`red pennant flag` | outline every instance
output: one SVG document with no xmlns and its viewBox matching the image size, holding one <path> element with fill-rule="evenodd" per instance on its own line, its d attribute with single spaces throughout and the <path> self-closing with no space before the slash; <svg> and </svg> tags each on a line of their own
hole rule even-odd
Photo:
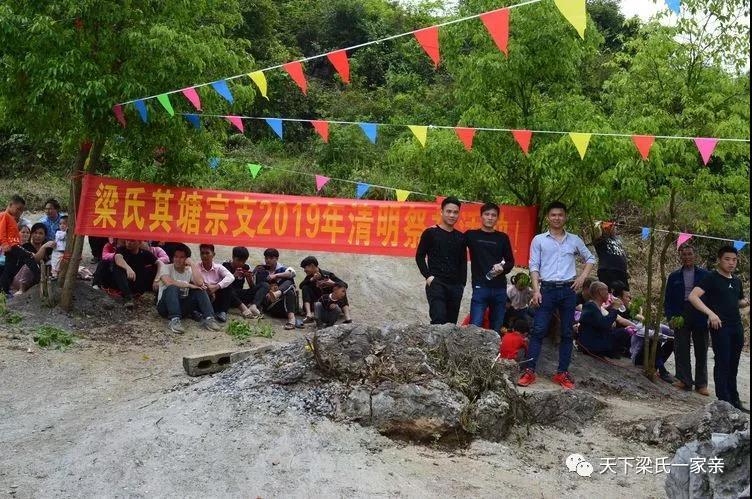
<svg viewBox="0 0 752 499">
<path fill-rule="evenodd" d="M 240 133 L 244 133 L 244 126 L 241 117 L 235 116 L 225 116 L 225 120 L 226 119 L 240 131 Z"/>
<path fill-rule="evenodd" d="M 455 127 L 455 132 L 460 140 L 464 145 L 467 151 L 471 151 L 473 146 L 474 137 L 476 133 L 476 129 L 471 128 Z"/>
<path fill-rule="evenodd" d="M 655 136 L 632 135 L 632 139 L 635 145 L 641 154 L 643 160 L 648 160 L 649 154 L 652 147 L 655 141 Z"/>
<path fill-rule="evenodd" d="M 188 99 L 197 111 L 201 111 L 202 107 L 200 98 L 195 88 L 193 87 L 189 87 L 182 90 L 181 91 L 184 96 Z"/>
<path fill-rule="evenodd" d="M 126 126 L 126 122 L 122 106 L 121 104 L 116 104 L 112 108 L 117 120 L 124 129 Z"/>
<path fill-rule="evenodd" d="M 302 64 L 298 61 L 289 63 L 283 65 L 283 69 L 287 72 L 300 88 L 305 95 L 307 95 L 307 81 L 304 73 Z"/>
<path fill-rule="evenodd" d="M 515 139 L 520 146 L 526 157 L 529 153 L 529 151 L 533 132 L 529 130 L 513 130 L 512 133 Z"/>
<path fill-rule="evenodd" d="M 325 143 L 329 143 L 329 122 L 325 121 L 317 120 L 312 120 L 311 123 L 316 131 L 321 137 Z"/>
<path fill-rule="evenodd" d="M 480 17 L 500 51 L 501 51 L 508 57 L 509 23 L 510 14 L 508 8 L 494 11 L 483 14 Z"/>
<path fill-rule="evenodd" d="M 437 26 L 435 26 L 415 31 L 414 34 L 415 38 L 424 50 L 433 61 L 436 67 L 438 67 L 440 61 L 439 30 Z"/>
<path fill-rule="evenodd" d="M 334 52 L 327 54 L 327 57 L 338 73 L 344 82 L 348 84 L 350 83 L 350 69 L 349 62 L 347 54 L 345 50 L 339 50 Z"/>
</svg>

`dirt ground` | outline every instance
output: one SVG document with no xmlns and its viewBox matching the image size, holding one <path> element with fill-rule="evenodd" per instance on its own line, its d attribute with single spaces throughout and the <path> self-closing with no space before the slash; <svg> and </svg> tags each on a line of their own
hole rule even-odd
<svg viewBox="0 0 752 499">
<path fill-rule="evenodd" d="M 646 388 L 644 393 L 629 393 L 613 383 L 631 368 L 625 362 L 592 370 L 594 360 L 575 355 L 572 371 L 586 389 L 608 404 L 605 414 L 580 431 L 567 432 L 541 427 L 521 428 L 503 444 L 476 441 L 468 447 L 451 449 L 393 441 L 368 428 L 315 417 L 296 407 L 280 407 L 278 402 L 261 399 L 249 403 L 205 389 L 214 380 L 187 378 L 182 367 L 182 355 L 296 340 L 305 332 L 281 330 L 283 321 L 274 321 L 276 332 L 274 339 L 256 339 L 239 346 L 228 334 L 206 332 L 192 324 L 184 336 L 169 335 L 146 297 L 138 306 L 136 319 L 129 320 L 111 300 L 100 295 L 101 310 L 85 309 L 90 318 L 69 318 L 55 311 L 22 309 L 25 315 L 21 326 L 0 324 L 0 497 L 107 496 L 306 497 L 310 496 L 471 497 L 663 497 L 663 475 L 599 474 L 602 458 L 650 456 L 654 458 L 670 456 L 665 450 L 625 440 L 610 430 L 619 422 L 640 420 L 695 409 L 710 401 L 696 394 L 678 393 L 665 384 Z M 373 324 L 428 322 L 422 280 L 412 260 L 352 255 L 318 255 L 322 268 L 333 271 L 348 282 L 354 321 Z M 26 328 L 44 322 L 72 328 L 80 339 L 66 352 L 38 349 Z M 563 460 L 575 451 L 587 457 L 597 470 L 589 479 L 568 472 Z M 745 351 L 740 369 L 740 391 L 747 407 L 750 403 L 749 356 Z M 281 262 L 297 266 L 306 253 L 284 251 Z M 542 379 L 530 390 L 558 390 L 548 379 Z M 229 257 L 229 248 L 218 248 L 218 260 Z M 261 261 L 261 250 L 252 250 L 252 259 Z M 463 312 L 470 306 L 466 296 Z"/>
</svg>

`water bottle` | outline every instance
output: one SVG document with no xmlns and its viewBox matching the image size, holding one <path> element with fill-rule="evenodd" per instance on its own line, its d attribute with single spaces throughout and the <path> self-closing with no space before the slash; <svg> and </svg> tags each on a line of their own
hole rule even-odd
<svg viewBox="0 0 752 499">
<path fill-rule="evenodd" d="M 486 274 L 486 279 L 490 281 L 494 279 L 497 275 L 493 272 L 493 269 Z M 503 258 L 502 261 L 498 264 L 502 266 L 505 265 L 505 261 Z"/>
</svg>

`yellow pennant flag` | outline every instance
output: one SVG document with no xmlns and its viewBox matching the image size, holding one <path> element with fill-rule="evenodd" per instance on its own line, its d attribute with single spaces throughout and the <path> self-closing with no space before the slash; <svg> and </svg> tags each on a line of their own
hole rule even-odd
<svg viewBox="0 0 752 499">
<path fill-rule="evenodd" d="M 411 193 L 410 191 L 396 189 L 396 197 L 399 202 L 405 202 L 408 198 Z"/>
<path fill-rule="evenodd" d="M 412 125 L 408 126 L 423 147 L 426 147 L 428 127 L 426 126 L 416 126 Z"/>
<path fill-rule="evenodd" d="M 576 147 L 582 159 L 584 160 L 592 135 L 591 133 L 578 133 L 572 132 L 569 134 L 572 141 Z"/>
<path fill-rule="evenodd" d="M 257 71 L 247 74 L 251 79 L 258 87 L 263 97 L 268 100 L 267 89 L 268 91 L 268 86 L 267 81 L 265 75 L 262 71 Z"/>
<path fill-rule="evenodd" d="M 585 0 L 555 0 L 556 6 L 566 19 L 572 24 L 583 40 L 585 36 L 586 22 L 587 18 L 586 11 L 586 5 Z"/>
</svg>

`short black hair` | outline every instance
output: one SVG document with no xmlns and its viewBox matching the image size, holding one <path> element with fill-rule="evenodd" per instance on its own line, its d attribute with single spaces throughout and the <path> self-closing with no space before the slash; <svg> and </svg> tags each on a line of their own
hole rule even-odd
<svg viewBox="0 0 752 499">
<path fill-rule="evenodd" d="M 201 251 L 204 249 L 209 249 L 212 253 L 216 253 L 214 244 L 204 243 L 199 245 L 199 251 Z"/>
<path fill-rule="evenodd" d="M 694 253 L 695 251 L 695 250 L 694 246 L 690 243 L 683 243 L 683 244 L 679 246 L 677 251 L 680 252 L 684 250 L 692 250 Z"/>
<path fill-rule="evenodd" d="M 341 288 L 348 289 L 348 287 L 347 283 L 343 282 L 338 282 L 334 284 L 333 289 Z"/>
<path fill-rule="evenodd" d="M 497 215 L 500 214 L 500 206 L 494 203 L 488 202 L 484 204 L 483 204 L 480 209 L 480 213 L 481 215 L 487 211 L 493 210 L 497 212 Z"/>
<path fill-rule="evenodd" d="M 30 232 L 31 233 L 33 234 L 35 232 L 40 228 L 44 230 L 46 236 L 48 235 L 47 230 L 47 228 L 45 224 L 40 222 L 37 222 L 32 225 Z"/>
<path fill-rule="evenodd" d="M 724 255 L 728 253 L 732 253 L 736 255 L 738 255 L 738 251 L 734 246 L 730 245 L 725 245 L 718 249 L 717 255 L 719 259 L 723 257 Z"/>
<path fill-rule="evenodd" d="M 10 204 L 22 205 L 25 206 L 26 202 L 24 198 L 23 198 L 19 195 L 13 195 L 10 200 Z"/>
<path fill-rule="evenodd" d="M 250 255 L 248 249 L 245 247 L 234 247 L 232 251 L 232 256 L 235 260 L 236 259 L 244 261 L 247 261 Z"/>
<path fill-rule="evenodd" d="M 527 334 L 528 332 L 529 334 L 529 323 L 526 319 L 522 318 L 518 318 L 514 321 L 513 325 L 513 329 L 518 332 Z"/>
<path fill-rule="evenodd" d="M 546 212 L 547 214 L 551 212 L 552 210 L 557 209 L 562 209 L 567 214 L 568 210 L 567 206 L 563 203 L 559 201 L 555 201 L 550 203 L 549 203 L 547 207 L 546 208 Z"/>
<path fill-rule="evenodd" d="M 442 210 L 449 204 L 453 204 L 461 208 L 461 203 L 459 199 L 453 196 L 451 196 L 446 198 L 442 201 L 441 206 Z"/>
<path fill-rule="evenodd" d="M 173 255 L 179 251 L 184 253 L 186 257 L 186 258 L 190 258 L 192 254 L 190 248 L 186 245 L 182 243 L 177 243 L 174 248 L 173 251 Z"/>
<path fill-rule="evenodd" d="M 70 217 L 67 214 L 63 214 L 59 216 L 60 220 L 64 220 L 64 219 L 66 220 Z"/>
<path fill-rule="evenodd" d="M 273 248 L 269 248 L 264 251 L 263 257 L 275 258 L 279 258 L 280 255 L 278 250 Z"/>
<path fill-rule="evenodd" d="M 46 200 L 44 205 L 45 207 L 49 204 L 51 204 L 56 211 L 60 211 L 61 207 L 60 203 L 54 198 L 50 198 Z"/>
<path fill-rule="evenodd" d="M 304 268 L 310 265 L 313 265 L 317 267 L 319 266 L 319 263 L 316 257 L 312 256 L 309 256 L 304 258 L 301 262 L 300 267 Z"/>
<path fill-rule="evenodd" d="M 612 294 L 616 297 L 620 298 L 623 297 L 625 291 L 629 290 L 627 286 L 624 282 L 620 281 L 613 281 L 611 288 Z"/>
</svg>

